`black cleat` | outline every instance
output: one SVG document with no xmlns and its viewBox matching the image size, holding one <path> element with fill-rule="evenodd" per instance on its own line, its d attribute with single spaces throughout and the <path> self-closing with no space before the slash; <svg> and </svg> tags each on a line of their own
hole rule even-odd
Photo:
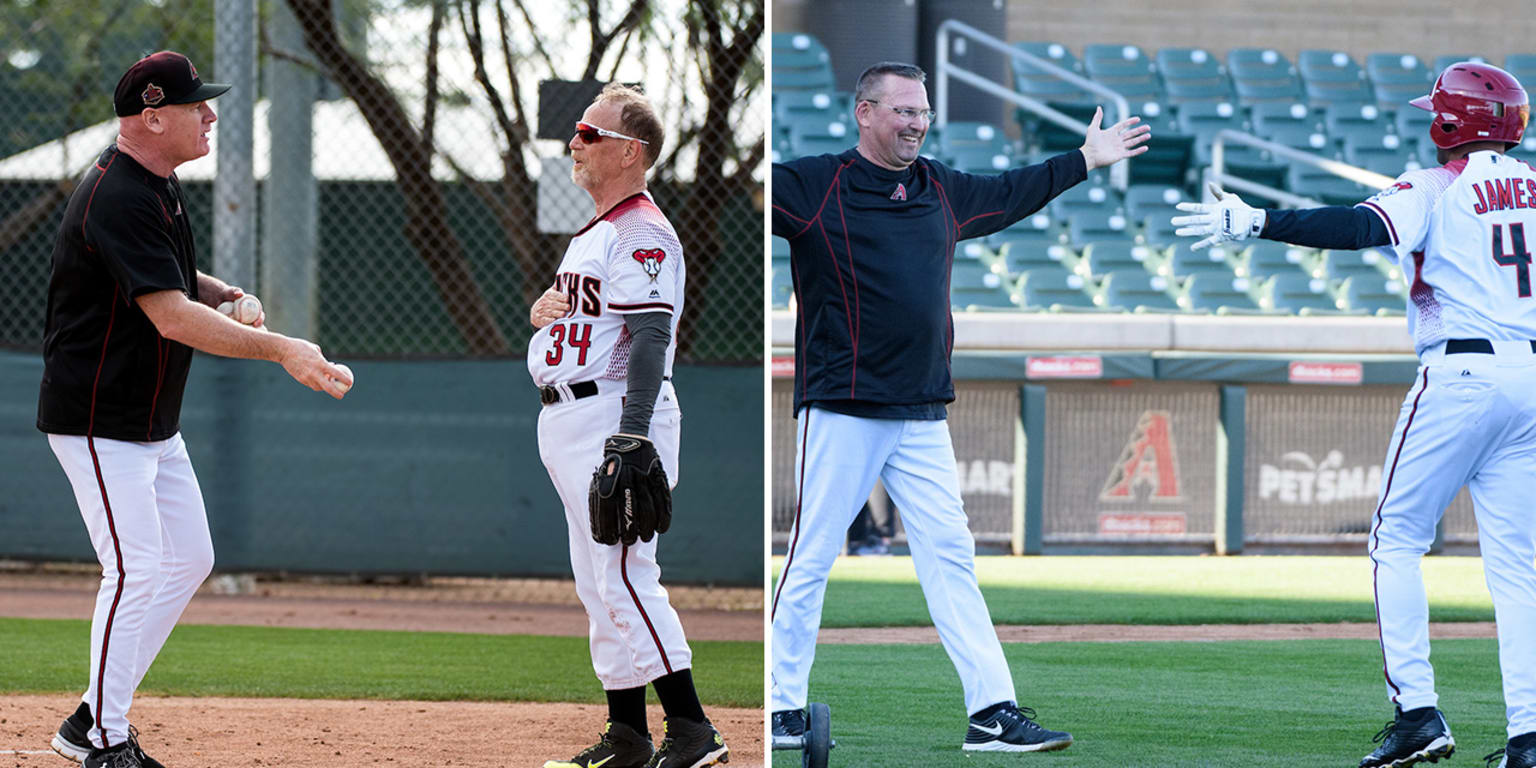
<svg viewBox="0 0 1536 768">
<path fill-rule="evenodd" d="M 984 719 L 970 718 L 962 750 L 973 751 L 1029 752 L 1062 750 L 1073 744 L 1073 738 L 1069 733 L 1049 730 L 1035 722 L 1035 712 L 1029 708 L 1021 708 L 1010 704 Z"/>
<path fill-rule="evenodd" d="M 84 768 L 145 768 L 144 764 L 139 758 L 140 753 L 133 743 L 126 741 L 112 747 L 93 749 L 83 763 Z"/>
<path fill-rule="evenodd" d="M 74 713 L 64 720 L 51 742 L 51 748 L 60 755 L 76 762 L 83 762 L 89 755 L 93 748 L 87 735 L 88 731 L 95 724 L 87 703 L 81 702 Z"/>
<path fill-rule="evenodd" d="M 649 734 L 641 734 L 626 724 L 609 721 L 606 725 L 597 743 L 587 748 L 568 761 L 547 761 L 543 768 L 642 768 L 650 759 L 654 751 Z"/>
<path fill-rule="evenodd" d="M 729 762 L 729 751 L 721 735 L 707 719 L 701 722 L 680 718 L 666 718 L 664 722 L 663 742 L 644 768 L 703 768 Z"/>
<path fill-rule="evenodd" d="M 806 719 L 804 710 L 783 710 L 772 712 L 772 737 L 798 737 L 803 736 L 806 730 Z"/>
<path fill-rule="evenodd" d="M 1490 768 L 1536 768 L 1536 732 L 1519 735 L 1508 740 L 1506 747 L 1498 750 L 1484 757 L 1486 765 Z"/>
<path fill-rule="evenodd" d="M 1425 707 L 1407 712 L 1398 709 L 1392 722 L 1387 723 L 1373 738 L 1373 742 L 1380 742 L 1380 746 L 1359 762 L 1359 768 L 1405 768 L 1421 762 L 1433 763 L 1454 753 L 1455 743 L 1447 723 L 1437 708 Z"/>
</svg>

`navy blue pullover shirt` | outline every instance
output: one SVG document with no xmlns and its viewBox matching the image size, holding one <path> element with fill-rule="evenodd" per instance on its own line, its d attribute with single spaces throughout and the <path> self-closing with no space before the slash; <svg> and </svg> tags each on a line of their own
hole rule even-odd
<svg viewBox="0 0 1536 768">
<path fill-rule="evenodd" d="M 873 165 L 854 148 L 837 155 L 806 157 L 772 165 L 773 234 L 789 240 L 797 307 L 795 349 L 795 413 L 808 403 L 846 414 L 872 418 L 944 419 L 945 405 L 955 399 L 949 361 L 954 340 L 949 288 L 956 241 L 992 234 L 1035 212 L 1060 193 L 1087 178 L 1084 156 L 1077 150 L 994 176 L 961 173 L 923 156 L 899 172 Z"/>
</svg>

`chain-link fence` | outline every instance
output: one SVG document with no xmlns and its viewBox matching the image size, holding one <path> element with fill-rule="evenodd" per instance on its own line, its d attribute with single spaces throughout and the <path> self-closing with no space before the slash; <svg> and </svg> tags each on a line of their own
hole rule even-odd
<svg viewBox="0 0 1536 768">
<path fill-rule="evenodd" d="M 187 52 L 207 80 L 237 85 L 213 104 L 221 117 L 213 141 L 230 145 L 179 169 L 195 224 L 201 269 L 234 278 L 263 297 L 273 328 L 314 339 L 336 357 L 521 357 L 530 334 L 527 307 L 551 282 L 570 235 L 595 214 L 591 197 L 571 182 L 568 148 L 574 124 L 604 82 L 618 81 L 643 87 L 661 115 L 667 138 L 650 177 L 650 191 L 679 234 L 687 265 L 687 308 L 678 337 L 680 361 L 743 364 L 761 361 L 762 295 L 763 59 L 763 0 L 570 0 L 554 3 L 493 0 L 265 0 L 256 16 L 242 18 L 238 2 L 135 0 L 102 4 L 71 0 L 61 3 L 14 3 L 0 10 L 9 55 L 0 64 L 0 105 L 12 118 L 0 136 L 0 261 L 6 275 L 0 307 L 0 345 L 25 349 L 40 346 L 51 244 L 73 182 L 117 132 L 109 97 L 118 76 L 139 56 L 164 47 Z M 239 194 L 245 158 L 253 184 L 248 203 Z"/>
</svg>

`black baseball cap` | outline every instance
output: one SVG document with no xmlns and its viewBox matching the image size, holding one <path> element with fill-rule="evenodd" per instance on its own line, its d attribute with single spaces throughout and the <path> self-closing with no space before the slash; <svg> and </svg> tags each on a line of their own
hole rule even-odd
<svg viewBox="0 0 1536 768">
<path fill-rule="evenodd" d="M 130 67 L 117 84 L 114 94 L 114 106 L 117 117 L 136 115 L 147 108 L 200 102 L 221 95 L 232 86 L 226 84 L 204 83 L 187 56 L 173 51 L 161 51 L 142 58 Z"/>
</svg>

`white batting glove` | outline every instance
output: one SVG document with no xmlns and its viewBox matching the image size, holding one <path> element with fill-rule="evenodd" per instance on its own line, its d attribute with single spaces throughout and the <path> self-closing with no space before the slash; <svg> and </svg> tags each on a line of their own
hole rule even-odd
<svg viewBox="0 0 1536 768">
<path fill-rule="evenodd" d="M 1176 208 L 1196 215 L 1172 217 L 1170 223 L 1178 228 L 1174 234 L 1180 236 L 1205 237 L 1191 246 L 1194 251 L 1229 241 L 1238 241 L 1258 236 L 1263 229 L 1267 219 L 1265 210 L 1252 208 L 1234 194 L 1225 192 L 1214 183 L 1209 183 L 1209 191 L 1215 199 L 1216 203 L 1179 203 Z"/>
</svg>

